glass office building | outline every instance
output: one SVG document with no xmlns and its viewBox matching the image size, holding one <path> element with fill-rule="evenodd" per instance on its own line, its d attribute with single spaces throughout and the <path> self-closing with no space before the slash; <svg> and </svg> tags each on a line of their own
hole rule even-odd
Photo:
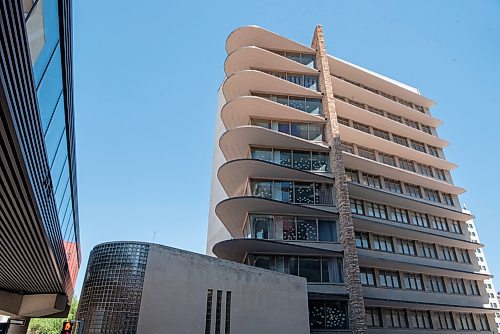
<svg viewBox="0 0 500 334">
<path fill-rule="evenodd" d="M 0 232 L 0 265 L 4 270 L 0 276 L 0 289 L 6 292 L 11 300 L 19 300 L 21 306 L 16 310 L 0 302 L 0 313 L 24 316 L 50 316 L 64 313 L 71 300 L 80 262 L 80 242 L 79 238 L 73 102 L 72 51 L 72 9 L 70 0 L 26 0 L 22 1 L 2 2 L 0 10 L 2 28 L 1 45 L 1 112 L 2 155 L 5 159 L 1 169 L 2 183 L 2 228 Z M 43 309 L 27 312 L 23 309 L 22 304 L 27 295 L 39 299 Z"/>
</svg>

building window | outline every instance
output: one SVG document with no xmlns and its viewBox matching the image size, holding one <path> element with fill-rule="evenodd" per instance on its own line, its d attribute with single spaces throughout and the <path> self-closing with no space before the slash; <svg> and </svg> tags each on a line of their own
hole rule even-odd
<svg viewBox="0 0 500 334">
<path fill-rule="evenodd" d="M 375 151 L 371 149 L 359 146 L 358 145 L 358 150 L 359 156 L 372 160 L 376 161 Z"/>
<path fill-rule="evenodd" d="M 361 103 L 351 99 L 348 99 L 348 103 L 357 107 L 362 108 L 360 109 L 365 109 L 365 104 L 363 103 Z"/>
<path fill-rule="evenodd" d="M 399 275 L 400 274 L 396 271 L 379 270 L 379 283 L 381 287 L 396 288 L 400 288 Z"/>
<path fill-rule="evenodd" d="M 406 125 L 419 130 L 419 128 L 418 123 L 407 119 L 404 119 L 404 121 Z"/>
<path fill-rule="evenodd" d="M 389 207 L 389 219 L 396 222 L 408 224 L 408 215 L 406 210 L 404 209 Z"/>
<path fill-rule="evenodd" d="M 424 286 L 423 279 L 421 274 L 405 273 L 404 274 L 404 287 L 405 289 L 418 290 L 424 290 Z"/>
<path fill-rule="evenodd" d="M 431 127 L 426 125 L 421 124 L 421 130 L 426 133 L 428 134 L 432 134 Z"/>
<path fill-rule="evenodd" d="M 373 128 L 373 134 L 378 137 L 386 140 L 390 140 L 389 132 L 376 128 Z"/>
<path fill-rule="evenodd" d="M 388 309 L 387 312 L 391 320 L 388 326 L 394 328 L 408 328 L 408 323 L 405 310 L 403 309 Z"/>
<path fill-rule="evenodd" d="M 428 145 L 429 154 L 431 155 L 439 158 L 440 157 L 439 153 L 439 149 L 435 147 Z"/>
<path fill-rule="evenodd" d="M 385 154 L 383 153 L 379 153 L 379 156 L 382 163 L 393 166 L 396 166 L 396 161 L 394 156 L 392 155 Z"/>
<path fill-rule="evenodd" d="M 456 251 L 457 257 L 459 262 L 470 263 L 471 263 L 470 256 L 467 250 L 463 249 L 458 249 L 457 247 Z"/>
<path fill-rule="evenodd" d="M 392 192 L 398 193 L 402 193 L 402 191 L 401 182 L 397 180 L 386 178 L 384 178 L 384 182 L 385 186 L 386 189 Z"/>
<path fill-rule="evenodd" d="M 489 331 L 490 329 L 489 323 L 486 315 L 484 314 L 479 314 L 478 317 L 479 317 L 480 329 L 480 330 L 485 331 Z"/>
<path fill-rule="evenodd" d="M 372 307 L 367 307 L 365 310 L 366 319 L 367 325 L 369 328 L 378 327 L 382 327 L 382 323 L 381 310 L 380 308 Z"/>
<path fill-rule="evenodd" d="M 402 118 L 403 117 L 387 112 L 387 118 L 388 118 L 394 121 L 401 123 L 403 123 Z"/>
<path fill-rule="evenodd" d="M 211 328 L 212 310 L 212 306 L 213 290 L 208 288 L 207 293 L 206 312 L 205 330 L 205 334 L 210 334 L 211 332 Z"/>
<path fill-rule="evenodd" d="M 215 334 L 220 334 L 221 330 L 221 320 L 222 296 L 222 292 L 221 290 L 217 290 L 216 303 L 216 317 L 215 322 L 216 320 L 215 327 Z"/>
<path fill-rule="evenodd" d="M 422 248 L 424 257 L 428 258 L 432 258 L 437 259 L 437 252 L 434 244 L 426 243 L 422 243 Z"/>
<path fill-rule="evenodd" d="M 429 216 L 431 223 L 431 227 L 438 230 L 444 231 L 448 231 L 448 225 L 445 218 L 432 216 Z"/>
<path fill-rule="evenodd" d="M 350 199 L 351 213 L 359 214 L 360 215 L 364 215 L 363 201 L 356 199 L 352 199 L 352 198 Z"/>
<path fill-rule="evenodd" d="M 458 312 L 457 317 L 458 315 L 457 330 L 476 330 L 475 323 L 474 325 L 473 315 L 470 313 L 459 313 Z"/>
<path fill-rule="evenodd" d="M 392 240 L 392 238 L 387 236 L 373 235 L 374 250 L 377 250 L 387 252 L 394 252 Z"/>
<path fill-rule="evenodd" d="M 353 144 L 351 143 L 342 142 L 341 144 L 341 148 L 343 152 L 345 152 L 353 154 L 354 152 Z"/>
<path fill-rule="evenodd" d="M 429 227 L 429 225 L 428 216 L 425 214 L 416 212 L 412 212 L 411 215 L 411 220 L 413 225 L 415 225 L 423 227 Z"/>
<path fill-rule="evenodd" d="M 409 318 L 413 328 L 419 328 L 430 329 L 432 328 L 432 324 L 431 320 L 430 313 L 429 311 L 423 311 L 409 310 Z"/>
<path fill-rule="evenodd" d="M 442 246 L 443 256 L 444 254 L 444 259 L 448 261 L 457 261 L 456 253 L 455 252 L 454 248 L 445 246 Z"/>
<path fill-rule="evenodd" d="M 451 232 L 459 234 L 462 234 L 462 230 L 459 222 L 454 220 L 451 220 L 449 225 L 450 229 L 450 233 Z"/>
<path fill-rule="evenodd" d="M 453 318 L 451 312 L 436 312 L 436 320 L 437 329 L 451 329 L 451 330 L 455 329 Z"/>
<path fill-rule="evenodd" d="M 373 268 L 365 268 L 361 267 L 360 269 L 360 273 L 361 283 L 363 286 L 375 286 L 375 282 L 374 278 L 375 276 Z"/>
<path fill-rule="evenodd" d="M 414 241 L 410 240 L 407 240 L 397 239 L 397 252 L 401 254 L 415 256 L 416 254 Z"/>
<path fill-rule="evenodd" d="M 416 172 L 415 164 L 413 161 L 406 159 L 399 158 L 399 166 L 403 169 L 414 172 Z"/>
<path fill-rule="evenodd" d="M 346 126 L 350 126 L 349 120 L 346 118 L 342 118 L 344 117 L 337 116 L 337 120 L 339 124 L 342 124 Z"/>
<path fill-rule="evenodd" d="M 424 175 L 425 176 L 434 177 L 432 169 L 432 167 L 427 165 L 419 164 L 418 164 L 420 172 L 420 174 Z"/>
<path fill-rule="evenodd" d="M 427 188 L 424 187 L 424 198 L 427 200 L 434 202 L 440 202 L 440 199 L 438 191 L 436 190 L 431 189 Z"/>
<path fill-rule="evenodd" d="M 370 249 L 369 238 L 368 233 L 362 232 L 355 232 L 356 246 L 358 248 L 366 249 Z"/>
<path fill-rule="evenodd" d="M 477 281 L 473 280 L 468 280 L 466 281 L 469 287 L 470 293 L 472 295 L 480 295 L 480 292 L 478 286 Z"/>
<path fill-rule="evenodd" d="M 421 191 L 420 186 L 411 184 L 405 183 L 406 188 L 408 193 L 411 197 L 422 198 L 422 194 Z"/>
<path fill-rule="evenodd" d="M 339 301 L 317 301 L 311 300 L 309 303 L 309 313 L 310 329 L 348 329 L 347 303 Z"/>
<path fill-rule="evenodd" d="M 433 292 L 442 293 L 446 293 L 444 281 L 443 277 L 437 276 L 429 276 L 430 285 L 431 289 Z"/>
<path fill-rule="evenodd" d="M 411 140 L 411 147 L 416 150 L 422 152 L 426 153 L 425 145 L 424 143 L 413 140 Z"/>
<path fill-rule="evenodd" d="M 358 130 L 366 133 L 370 133 L 369 127 L 367 125 L 360 123 L 357 122 L 353 122 L 353 128 L 357 129 Z"/>
<path fill-rule="evenodd" d="M 348 182 L 352 182 L 359 183 L 359 175 L 357 170 L 347 169 L 345 169 L 346 177 L 346 181 Z"/>
<path fill-rule="evenodd" d="M 387 219 L 386 209 L 384 205 L 370 202 L 366 202 L 367 210 L 367 215 L 372 217 L 384 219 Z"/>
<path fill-rule="evenodd" d="M 445 172 L 443 169 L 436 169 L 438 168 L 435 169 L 436 173 L 436 178 L 439 178 L 437 179 L 445 181 L 447 180 Z"/>
<path fill-rule="evenodd" d="M 450 194 L 443 193 L 443 195 L 444 203 L 450 206 L 454 206 L 454 203 L 452 195 Z"/>
<path fill-rule="evenodd" d="M 465 285 L 463 279 L 454 278 L 450 278 L 450 287 L 449 292 L 453 294 L 461 294 L 465 295 L 466 294 Z"/>
<path fill-rule="evenodd" d="M 226 291 L 226 297 L 225 322 L 225 327 L 224 334 L 230 334 L 230 329 L 231 323 L 230 325 L 231 317 L 231 291 Z"/>
<path fill-rule="evenodd" d="M 394 142 L 401 145 L 409 147 L 408 146 L 408 142 L 406 138 L 395 134 L 393 134 L 392 137 Z"/>
<path fill-rule="evenodd" d="M 317 223 L 315 219 L 303 218 L 297 218 L 297 240 L 318 240 L 317 237 L 318 232 L 317 229 Z"/>
<path fill-rule="evenodd" d="M 380 177 L 376 175 L 365 173 L 363 171 L 362 176 L 362 180 L 364 185 L 377 188 L 381 188 L 381 186 Z"/>
</svg>

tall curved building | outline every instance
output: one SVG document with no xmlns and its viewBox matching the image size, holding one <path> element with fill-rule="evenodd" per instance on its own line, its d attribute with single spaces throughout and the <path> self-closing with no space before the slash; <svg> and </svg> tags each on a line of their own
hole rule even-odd
<svg viewBox="0 0 500 334">
<path fill-rule="evenodd" d="M 448 142 L 438 137 L 437 128 L 442 122 L 430 114 L 433 101 L 421 95 L 418 90 L 327 54 L 321 26 L 315 29 L 311 48 L 256 26 L 238 28 L 230 34 L 226 43 L 227 57 L 224 64 L 226 77 L 219 90 L 207 248 L 207 253 L 222 258 L 305 278 L 308 282 L 310 333 L 327 333 L 350 329 L 358 333 L 391 333 L 412 330 L 419 333 L 462 331 L 492 333 L 495 309 L 482 307 L 489 302 L 484 280 L 492 277 L 478 265 L 474 252 L 484 246 L 471 240 L 466 223 L 473 216 L 462 211 L 458 196 L 465 190 L 453 184 L 451 172 L 457 165 L 445 159 L 444 150 Z"/>
</svg>

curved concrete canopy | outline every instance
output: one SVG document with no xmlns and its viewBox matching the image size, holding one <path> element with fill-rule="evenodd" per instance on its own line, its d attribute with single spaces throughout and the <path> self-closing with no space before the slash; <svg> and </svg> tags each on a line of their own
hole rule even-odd
<svg viewBox="0 0 500 334">
<path fill-rule="evenodd" d="M 448 141 L 403 124 L 393 120 L 366 110 L 343 101 L 336 99 L 335 102 L 337 108 L 337 112 L 339 116 L 345 117 L 362 123 L 368 125 L 391 132 L 398 135 L 419 141 L 440 148 L 444 148 L 448 145 Z"/>
<path fill-rule="evenodd" d="M 340 95 L 361 102 L 366 103 L 375 107 L 386 111 L 429 126 L 436 127 L 442 124 L 442 121 L 430 115 L 421 112 L 406 106 L 362 88 L 340 79 L 332 76 L 332 80 L 334 92 L 336 95 Z"/>
<path fill-rule="evenodd" d="M 304 65 L 298 62 L 275 53 L 255 46 L 244 46 L 234 51 L 227 56 L 224 66 L 226 76 L 229 76 L 234 73 L 242 70 L 253 69 L 264 69 L 309 74 L 317 74 L 320 72 L 313 68 Z"/>
<path fill-rule="evenodd" d="M 257 253 L 258 254 L 272 254 L 289 255 L 312 256 L 341 256 L 344 254 L 340 246 L 337 251 L 311 247 L 297 244 L 293 241 L 280 241 L 272 240 L 250 239 L 232 239 L 217 243 L 213 248 L 213 252 L 217 257 L 237 262 L 243 262 L 247 254 Z"/>
<path fill-rule="evenodd" d="M 405 208 L 416 212 L 427 213 L 436 216 L 462 221 L 467 221 L 474 218 L 474 216 L 463 212 L 453 207 L 416 198 L 405 195 L 392 193 L 392 192 L 355 183 L 348 183 L 349 193 L 351 197 L 378 203 L 391 203 L 394 207 Z"/>
<path fill-rule="evenodd" d="M 330 173 L 324 173 L 322 174 L 299 170 L 265 161 L 253 159 L 238 159 L 227 162 L 220 167 L 217 173 L 218 178 L 227 195 L 230 197 L 244 195 L 247 182 L 249 178 L 258 179 L 256 178 L 289 180 L 326 183 L 333 183 L 334 181 Z"/>
<path fill-rule="evenodd" d="M 376 150 L 382 153 L 387 153 L 389 152 L 400 157 L 418 162 L 423 164 L 450 171 L 456 168 L 457 165 L 448 161 L 414 149 L 364 132 L 339 123 L 340 136 L 342 140 L 372 149 Z"/>
<path fill-rule="evenodd" d="M 276 102 L 255 96 L 242 96 L 234 99 L 224 105 L 221 111 L 221 117 L 226 129 L 231 129 L 240 126 L 250 124 L 250 118 L 260 118 L 276 120 L 283 120 L 300 122 L 319 123 L 326 123 L 324 116 L 311 114 Z"/>
<path fill-rule="evenodd" d="M 253 213 L 265 214 L 309 216 L 320 217 L 326 217 L 331 218 L 336 216 L 335 207 L 321 207 L 321 209 L 317 207 L 293 204 L 278 201 L 270 199 L 248 196 L 240 196 L 226 199 L 218 203 L 215 209 L 217 215 L 233 238 L 242 238 L 244 225 L 248 214 Z"/>
<path fill-rule="evenodd" d="M 250 151 L 250 146 L 271 147 L 286 149 L 328 151 L 329 147 L 322 143 L 309 141 L 293 136 L 261 127 L 251 126 L 243 126 L 228 130 L 221 137 L 219 141 L 219 145 L 226 160 L 234 160 L 249 157 Z"/>
<path fill-rule="evenodd" d="M 385 164 L 350 153 L 346 152 L 343 152 L 344 163 L 346 168 L 357 169 L 390 178 L 414 184 L 417 184 L 429 188 L 456 195 L 459 195 L 465 192 L 465 189 L 456 186 L 450 183 L 426 176 L 400 168 Z"/>
<path fill-rule="evenodd" d="M 266 49 L 273 49 L 309 53 L 315 53 L 316 50 L 303 45 L 274 33 L 257 26 L 245 26 L 236 29 L 229 35 L 226 41 L 226 50 L 228 54 L 244 46 L 257 46 Z"/>
<path fill-rule="evenodd" d="M 329 55 L 329 65 L 331 74 L 333 74 L 348 78 L 353 81 L 361 83 L 369 87 L 376 87 L 380 90 L 386 93 L 399 96 L 406 100 L 428 108 L 434 107 L 435 103 L 433 100 L 429 99 L 424 96 L 419 94 L 417 89 L 403 84 L 394 80 L 345 61 Z"/>
<path fill-rule="evenodd" d="M 310 97 L 321 98 L 322 94 L 286 80 L 277 77 L 257 70 L 244 70 L 235 73 L 225 79 L 222 86 L 222 90 L 226 101 L 230 101 L 235 98 L 241 96 L 250 96 L 252 91 L 257 92 L 264 92 L 280 95 L 293 95 Z"/>
</svg>

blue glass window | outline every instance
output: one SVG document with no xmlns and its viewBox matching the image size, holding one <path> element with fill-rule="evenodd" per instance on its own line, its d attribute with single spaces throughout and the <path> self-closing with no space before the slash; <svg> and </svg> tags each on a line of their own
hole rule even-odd
<svg viewBox="0 0 500 334">
<path fill-rule="evenodd" d="M 60 51 L 58 46 L 55 52 L 40 83 L 37 89 L 38 100 L 42 122 L 42 126 L 44 133 L 46 130 L 53 114 L 62 91 L 62 69 Z"/>
<path fill-rule="evenodd" d="M 64 112 L 63 94 L 61 94 L 58 103 L 52 116 L 50 120 L 49 126 L 45 132 L 45 145 L 46 145 L 48 161 L 52 162 L 57 151 L 57 149 L 65 131 L 65 110 Z"/>
</svg>

